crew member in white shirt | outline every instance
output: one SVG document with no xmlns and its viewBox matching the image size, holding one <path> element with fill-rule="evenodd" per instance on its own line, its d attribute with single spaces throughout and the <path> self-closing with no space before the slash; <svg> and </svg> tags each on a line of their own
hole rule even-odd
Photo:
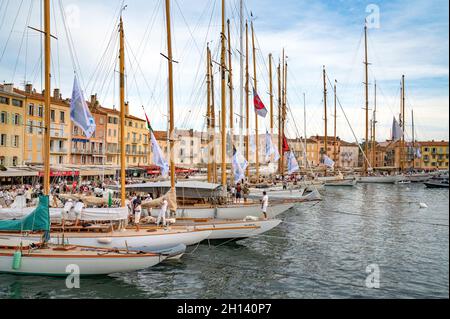
<svg viewBox="0 0 450 319">
<path fill-rule="evenodd" d="M 162 219 L 163 226 L 166 226 L 166 213 L 168 206 L 168 202 L 166 198 L 164 198 L 161 206 L 159 214 L 157 220 L 157 227 Z"/>
<path fill-rule="evenodd" d="M 78 201 L 77 203 L 76 201 L 74 208 L 74 212 L 76 217 L 75 226 L 78 226 L 79 218 L 80 220 L 81 213 L 84 207 L 84 203 L 82 201 Z"/>
<path fill-rule="evenodd" d="M 267 194 L 265 190 L 263 193 L 263 196 L 261 202 L 261 206 L 262 212 L 264 216 L 264 220 L 267 220 L 267 210 L 269 202 L 269 199 Z"/>
</svg>

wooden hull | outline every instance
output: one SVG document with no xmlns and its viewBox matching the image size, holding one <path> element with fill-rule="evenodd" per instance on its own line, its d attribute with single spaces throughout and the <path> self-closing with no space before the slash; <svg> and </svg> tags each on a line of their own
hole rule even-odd
<svg viewBox="0 0 450 319">
<path fill-rule="evenodd" d="M 75 266 L 78 269 L 81 276 L 96 275 L 105 275 L 122 272 L 129 272 L 147 268 L 155 265 L 164 260 L 166 256 L 155 254 L 133 254 L 124 252 L 120 253 L 90 252 L 77 250 L 75 251 L 54 251 L 47 249 L 42 250 L 38 249 L 28 253 L 25 249 L 22 253 L 21 264 L 17 269 L 13 269 L 14 254 L 14 250 L 10 250 L 0 249 L 0 272 L 4 273 L 34 275 L 55 276 L 68 276 L 71 272 L 71 267 Z"/>
</svg>

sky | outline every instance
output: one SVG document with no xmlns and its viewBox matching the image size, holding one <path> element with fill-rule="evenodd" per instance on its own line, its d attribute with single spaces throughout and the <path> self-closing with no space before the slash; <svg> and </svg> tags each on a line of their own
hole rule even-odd
<svg viewBox="0 0 450 319">
<path fill-rule="evenodd" d="M 287 86 L 288 106 L 287 136 L 295 137 L 307 135 L 324 135 L 324 102 L 322 71 L 325 64 L 327 74 L 328 134 L 333 136 L 334 98 L 331 84 L 336 79 L 338 102 L 336 116 L 337 135 L 347 141 L 361 141 L 365 134 L 364 55 L 364 20 L 368 21 L 369 97 L 370 118 L 374 107 L 374 83 L 377 83 L 376 137 L 379 142 L 389 138 L 393 119 L 400 111 L 400 78 L 405 74 L 406 138 L 412 138 L 411 112 L 414 112 L 415 134 L 417 140 L 449 140 L 449 33 L 448 1 L 435 0 L 387 1 L 338 0 L 244 0 L 244 19 L 253 22 L 255 34 L 257 83 L 257 92 L 269 109 L 269 89 L 268 54 L 273 54 L 273 79 L 275 102 L 277 98 L 276 68 L 284 47 L 288 64 Z M 125 33 L 126 97 L 132 114 L 143 117 L 142 105 L 148 114 L 154 129 L 167 129 L 167 61 L 161 54 L 167 54 L 164 0 L 121 0 L 51 0 L 51 33 L 58 39 L 52 39 L 52 87 L 59 87 L 64 97 L 71 97 L 74 72 L 79 76 L 86 98 L 95 93 L 104 107 L 118 107 L 118 45 L 117 26 L 120 7 L 127 5 L 122 13 Z M 211 46 L 214 61 L 220 62 L 221 0 L 171 0 L 171 10 L 174 70 L 175 125 L 179 128 L 204 129 L 206 108 L 206 45 Z M 42 28 L 40 0 L 0 0 L 0 81 L 22 87 L 25 82 L 30 83 L 38 90 L 42 89 L 41 34 L 25 26 Z M 239 0 L 226 0 L 226 16 L 230 21 L 233 80 L 234 120 L 237 128 L 240 111 L 240 55 L 246 53 L 240 51 L 239 30 Z M 220 109 L 220 83 L 218 65 L 214 63 L 216 112 Z M 253 81 L 253 63 L 251 33 L 250 29 L 249 71 Z M 270 127 L 269 117 L 259 120 L 260 134 Z M 255 121 L 252 113 L 250 119 L 252 130 Z M 304 116 L 304 105 L 306 109 L 306 122 Z"/>
</svg>

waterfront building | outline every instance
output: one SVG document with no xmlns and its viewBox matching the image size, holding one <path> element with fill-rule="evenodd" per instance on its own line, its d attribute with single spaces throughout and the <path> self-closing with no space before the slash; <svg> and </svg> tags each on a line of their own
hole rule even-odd
<svg viewBox="0 0 450 319">
<path fill-rule="evenodd" d="M 347 168 L 354 168 L 358 167 L 359 154 L 360 152 L 359 145 L 356 143 L 352 143 L 344 141 L 340 141 L 340 151 L 339 162 L 338 167 Z"/>
<path fill-rule="evenodd" d="M 44 133 L 44 94 L 36 91 L 31 84 L 27 84 L 24 91 L 16 88 L 15 87 L 14 91 L 25 96 L 24 115 L 24 128 L 22 129 L 24 140 L 23 156 L 24 160 L 23 165 L 43 164 L 42 146 Z M 51 96 L 50 103 L 50 165 L 65 165 L 70 163 L 71 149 L 70 151 L 71 136 L 70 103 L 68 99 L 62 99 L 59 89 L 55 88 Z"/>
<path fill-rule="evenodd" d="M 22 165 L 23 161 L 24 135 L 24 128 L 23 124 L 25 120 L 24 114 L 25 110 L 25 96 L 16 92 L 13 88 L 13 84 L 0 85 L 0 166 L 8 167 Z"/>
</svg>

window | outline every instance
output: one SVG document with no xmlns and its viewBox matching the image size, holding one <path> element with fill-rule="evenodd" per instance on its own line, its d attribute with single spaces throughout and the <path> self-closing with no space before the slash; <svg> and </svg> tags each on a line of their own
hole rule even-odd
<svg viewBox="0 0 450 319">
<path fill-rule="evenodd" d="M 33 122 L 32 120 L 28 120 L 27 125 L 27 133 L 32 134 L 33 134 Z"/>
<path fill-rule="evenodd" d="M 4 104 L 9 105 L 9 98 L 8 98 L 1 96 L 0 97 L 0 104 Z"/>
<path fill-rule="evenodd" d="M 114 129 L 114 137 L 118 136 L 117 135 L 117 131 L 118 130 Z"/>
<path fill-rule="evenodd" d="M 64 157 L 63 156 L 59 156 L 58 158 L 58 162 L 59 164 L 63 164 L 64 163 L 63 159 Z"/>
<path fill-rule="evenodd" d="M 28 106 L 28 115 L 33 116 L 34 116 L 34 104 L 30 103 Z"/>
<path fill-rule="evenodd" d="M 14 135 L 13 142 L 13 147 L 19 147 L 19 135 Z"/>
<path fill-rule="evenodd" d="M 74 126 L 73 130 L 73 134 L 76 135 L 78 135 L 78 127 L 76 126 Z"/>
<path fill-rule="evenodd" d="M 1 134 L 0 137 L 0 146 L 6 146 L 7 135 L 5 134 Z"/>
<path fill-rule="evenodd" d="M 16 99 L 12 99 L 12 105 L 19 107 L 22 107 L 23 105 L 23 101 Z"/>
<path fill-rule="evenodd" d="M 18 160 L 17 156 L 14 156 L 13 159 L 12 164 L 13 166 L 17 166 L 18 162 Z"/>
<path fill-rule="evenodd" d="M 21 119 L 20 114 L 15 113 L 17 114 L 14 115 L 14 124 L 16 125 L 20 125 Z"/>
<path fill-rule="evenodd" d="M 5 166 L 5 157 L 4 156 L 0 156 L 0 165 Z"/>
<path fill-rule="evenodd" d="M 50 114 L 51 122 L 55 122 L 55 110 L 51 110 Z"/>
<path fill-rule="evenodd" d="M 5 112 L 1 112 L 0 115 L 0 123 L 5 124 L 7 123 L 7 113 Z"/>
<path fill-rule="evenodd" d="M 38 108 L 38 115 L 39 117 L 43 117 L 44 109 L 42 105 L 41 104 Z"/>
<path fill-rule="evenodd" d="M 111 136 L 111 129 L 108 129 L 108 136 Z"/>
<path fill-rule="evenodd" d="M 43 134 L 43 125 L 41 121 L 37 121 L 36 123 L 38 127 L 37 130 L 38 134 L 41 134 L 39 135 Z"/>
<path fill-rule="evenodd" d="M 65 112 L 61 111 L 60 114 L 60 123 L 65 123 Z"/>
<path fill-rule="evenodd" d="M 101 124 L 104 124 L 104 119 L 102 116 L 99 120 L 100 125 Z"/>
<path fill-rule="evenodd" d="M 114 124 L 118 124 L 118 118 L 114 118 Z"/>
</svg>

